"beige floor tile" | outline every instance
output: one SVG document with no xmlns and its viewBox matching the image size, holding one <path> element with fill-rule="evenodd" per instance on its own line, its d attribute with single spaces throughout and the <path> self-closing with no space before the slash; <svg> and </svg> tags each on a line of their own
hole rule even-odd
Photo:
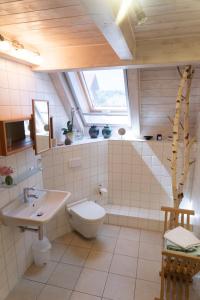
<svg viewBox="0 0 200 300">
<path fill-rule="evenodd" d="M 86 294 L 78 292 L 73 292 L 71 297 L 70 300 L 100 300 L 101 298 L 99 297 Z"/>
<path fill-rule="evenodd" d="M 32 264 L 25 273 L 24 278 L 39 282 L 44 283 L 46 283 L 53 272 L 57 264 L 56 262 L 50 262 L 49 260 L 48 264 L 42 267 L 37 267 L 36 265 Z"/>
<path fill-rule="evenodd" d="M 153 261 L 140 259 L 139 258 L 138 263 L 137 278 L 140 279 L 157 282 L 160 282 L 160 278 L 159 273 L 161 269 L 161 263 L 157 261 Z"/>
<path fill-rule="evenodd" d="M 155 245 L 162 245 L 162 233 L 154 231 L 151 231 L 141 230 L 140 242 L 151 243 Z"/>
<path fill-rule="evenodd" d="M 73 232 L 69 232 L 71 233 L 68 233 L 60 237 L 56 238 L 54 242 L 57 243 L 59 243 L 69 245 L 75 236 L 75 233 Z"/>
<path fill-rule="evenodd" d="M 114 300 L 133 300 L 134 296 L 134 292 L 135 280 L 131 278 L 127 277 L 125 277 L 113 274 L 109 274 L 108 279 L 106 283 L 105 291 L 104 292 L 103 297 L 106 298 Z"/>
<path fill-rule="evenodd" d="M 72 264 L 72 265 L 83 266 L 88 256 L 90 250 L 86 248 L 75 247 L 73 246 L 69 246 L 67 250 L 65 252 L 61 260 L 62 262 Z"/>
<path fill-rule="evenodd" d="M 120 226 L 111 225 L 105 224 L 103 224 L 100 229 L 98 233 L 98 235 L 101 235 L 109 237 L 116 237 L 116 239 L 119 235 L 120 230 Z"/>
<path fill-rule="evenodd" d="M 61 288 L 48 285 L 46 285 L 44 289 L 42 291 L 37 300 L 68 300 L 70 299 L 71 291 L 66 289 Z"/>
<path fill-rule="evenodd" d="M 22 279 L 12 291 L 6 299 L 7 300 L 35 300 L 38 295 L 39 295 L 41 291 L 44 286 L 43 284 L 27 280 L 23 279 Z"/>
<path fill-rule="evenodd" d="M 139 252 L 139 257 L 145 259 L 150 260 L 161 261 L 161 246 L 159 245 L 155 245 L 148 243 L 140 243 Z"/>
<path fill-rule="evenodd" d="M 137 280 L 136 282 L 135 299 L 136 300 L 153 300 L 156 298 L 154 297 L 158 297 L 160 292 L 160 285 L 157 283 L 146 281 L 141 280 Z"/>
<path fill-rule="evenodd" d="M 91 268 L 99 270 L 108 272 L 111 263 L 112 257 L 112 253 L 106 252 L 100 251 L 102 252 L 96 251 L 91 251 L 85 263 L 85 267 Z"/>
<path fill-rule="evenodd" d="M 119 233 L 119 238 L 131 240 L 135 241 L 139 241 L 140 237 L 140 230 L 138 229 L 129 228 L 125 227 L 121 227 L 120 234 Z"/>
<path fill-rule="evenodd" d="M 56 243 L 52 243 L 52 248 L 50 252 L 50 260 L 52 261 L 56 261 L 56 262 L 60 261 L 60 260 L 67 248 L 67 245 L 63 244 Z"/>
<path fill-rule="evenodd" d="M 129 257 L 130 256 L 119 255 L 115 254 L 113 258 L 110 270 L 111 273 L 115 273 L 115 274 L 127 276 L 134 277 L 134 278 L 136 277 L 137 263 L 137 258 Z"/>
<path fill-rule="evenodd" d="M 59 263 L 51 276 L 48 281 L 48 284 L 69 289 L 73 289 L 75 286 L 77 282 L 80 275 L 82 269 L 79 267 L 67 264 L 63 264 Z"/>
<path fill-rule="evenodd" d="M 96 240 L 94 241 L 93 245 L 92 250 L 101 251 L 110 252 L 114 252 L 114 250 L 116 245 L 117 239 L 115 238 L 103 236 L 98 236 Z"/>
<path fill-rule="evenodd" d="M 130 240 L 122 239 L 118 239 L 115 251 L 115 253 L 125 255 L 134 257 L 138 257 L 139 242 Z"/>
<path fill-rule="evenodd" d="M 95 270 L 84 268 L 77 283 L 74 290 L 92 295 L 98 296 L 102 296 L 106 281 L 107 277 L 107 273 L 105 272 Z"/>
<path fill-rule="evenodd" d="M 89 240 L 81 236 L 76 234 L 73 239 L 71 243 L 71 246 L 73 246 L 85 248 L 90 249 L 92 247 L 93 241 L 94 240 Z"/>
</svg>

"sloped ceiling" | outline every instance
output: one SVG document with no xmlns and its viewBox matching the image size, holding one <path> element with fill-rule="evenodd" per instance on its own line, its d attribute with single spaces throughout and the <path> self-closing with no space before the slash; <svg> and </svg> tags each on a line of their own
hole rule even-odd
<svg viewBox="0 0 200 300">
<path fill-rule="evenodd" d="M 121 60 L 113 49 L 113 45 L 104 37 L 104 32 L 99 30 L 83 0 L 0 0 L 0 33 L 5 35 L 39 51 L 44 56 L 44 63 L 37 69 L 52 71 L 64 69 L 111 66 L 124 65 L 132 65 L 140 66 L 156 64 L 167 64 L 184 63 L 190 61 L 200 61 L 200 1 L 192 0 L 140 0 L 144 11 L 147 16 L 147 21 L 142 25 L 138 25 L 132 22 L 136 44 L 136 51 L 133 60 Z M 124 36 L 128 46 L 131 47 L 129 37 Z M 101 3 L 104 0 L 94 0 Z M 116 36 L 115 42 L 119 38 Z M 112 0 L 105 0 L 108 2 Z"/>
</svg>

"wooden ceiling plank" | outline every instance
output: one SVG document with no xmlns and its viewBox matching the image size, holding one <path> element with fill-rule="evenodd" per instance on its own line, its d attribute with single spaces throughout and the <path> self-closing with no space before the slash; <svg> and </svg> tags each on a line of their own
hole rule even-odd
<svg viewBox="0 0 200 300">
<path fill-rule="evenodd" d="M 22 13 L 26 13 L 34 11 L 38 11 L 50 9 L 54 9 L 64 7 L 77 6 L 81 3 L 77 0 L 34 0 L 36 1 L 28 0 L 24 0 L 22 1 L 18 1 L 10 3 L 2 4 L 0 4 L 0 14 L 1 16 L 6 15 L 18 14 Z"/>
<path fill-rule="evenodd" d="M 80 6 L 72 6 L 68 7 L 39 11 L 31 12 L 19 14 L 15 14 L 7 16 L 1 16 L 0 21 L 0 26 L 5 25 L 22 23 L 23 22 L 27 22 L 43 20 L 50 20 L 56 18 L 56 19 L 64 17 L 66 18 L 69 17 L 75 17 L 82 16 L 86 15 L 85 10 Z"/>
<path fill-rule="evenodd" d="M 66 17 L 50 19 L 36 21 L 28 22 L 24 22 L 16 24 L 13 27 L 13 24 L 7 25 L 1 25 L 0 28 L 1 31 L 9 32 L 18 31 L 20 32 L 26 30 L 33 30 L 46 29 L 60 27 L 65 26 L 66 28 L 70 28 L 74 26 L 82 26 L 91 24 L 95 24 L 94 23 L 89 16 L 83 15 L 85 16 L 80 16 L 70 17 L 66 18 Z"/>
<path fill-rule="evenodd" d="M 90 45 L 91 46 L 101 45 L 105 43 L 106 42 L 101 40 L 103 39 L 98 37 L 93 39 L 89 38 L 70 39 L 61 40 L 59 39 L 54 42 L 52 41 L 41 39 L 40 41 L 39 39 L 40 53 L 45 53 L 46 56 L 47 49 L 49 51 L 53 51 L 56 49 L 62 49 L 72 47 L 82 47 Z M 38 49 L 37 44 L 36 42 L 35 45 L 36 49 Z M 28 45 L 30 41 L 27 40 L 27 43 Z"/>
<path fill-rule="evenodd" d="M 61 40 L 65 38 L 66 39 L 73 39 L 90 38 L 91 40 L 95 38 L 101 38 L 105 43 L 105 38 L 99 33 L 95 31 L 88 31 L 70 32 L 66 32 L 64 29 L 63 31 L 53 32 L 47 32 L 49 31 L 34 34 L 32 33 L 31 35 L 23 34 L 19 35 L 18 38 L 25 41 L 28 38 L 32 40 L 34 42 L 38 41 L 41 39 L 46 39 L 52 41 L 60 39 Z"/>
</svg>

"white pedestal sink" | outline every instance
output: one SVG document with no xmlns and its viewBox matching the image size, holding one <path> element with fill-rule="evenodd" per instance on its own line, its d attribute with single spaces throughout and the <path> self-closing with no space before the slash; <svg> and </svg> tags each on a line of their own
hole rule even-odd
<svg viewBox="0 0 200 300">
<path fill-rule="evenodd" d="M 38 199 L 35 199 L 28 203 L 24 203 L 24 199 L 22 197 L 14 200 L 10 203 L 2 208 L 0 211 L 2 221 L 5 225 L 16 226 L 20 227 L 25 230 L 28 230 L 30 226 L 38 227 L 39 234 L 39 238 L 42 239 L 43 235 L 43 225 L 52 219 L 56 213 L 60 210 L 61 207 L 65 205 L 68 198 L 70 197 L 71 193 L 66 191 L 48 190 L 36 190 L 38 195 Z"/>
</svg>

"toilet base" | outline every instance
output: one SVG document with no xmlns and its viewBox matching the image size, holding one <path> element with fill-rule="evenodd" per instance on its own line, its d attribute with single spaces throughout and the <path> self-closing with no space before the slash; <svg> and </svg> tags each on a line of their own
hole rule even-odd
<svg viewBox="0 0 200 300">
<path fill-rule="evenodd" d="M 103 218 L 97 221 L 99 222 L 92 223 L 88 222 L 89 223 L 83 222 L 84 223 L 78 222 L 73 217 L 73 216 L 69 214 L 69 222 L 72 228 L 73 229 L 79 233 L 84 237 L 88 239 L 91 239 L 96 237 L 99 229 L 102 224 L 103 224 L 104 220 L 104 218 Z"/>
</svg>

